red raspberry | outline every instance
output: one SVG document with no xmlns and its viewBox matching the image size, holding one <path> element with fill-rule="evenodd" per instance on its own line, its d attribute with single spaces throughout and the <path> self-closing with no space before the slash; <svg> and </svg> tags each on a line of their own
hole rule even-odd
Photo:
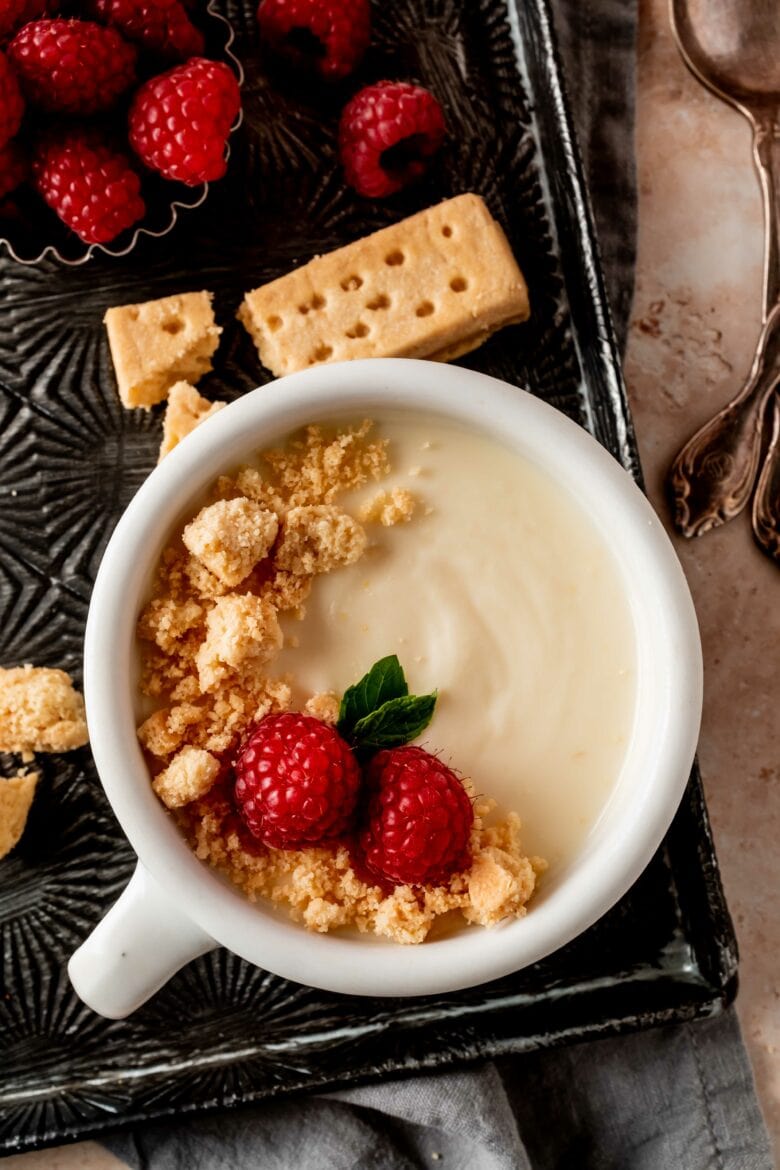
<svg viewBox="0 0 780 1170">
<path fill-rule="evenodd" d="M 140 194 L 140 181 L 126 156 L 108 144 L 95 130 L 76 128 L 51 133 L 39 142 L 33 161 L 33 176 L 37 190 L 68 227 L 87 243 L 101 243 L 109 241 L 143 217 L 146 208 Z"/>
<path fill-rule="evenodd" d="M 312 717 L 293 712 L 267 716 L 257 724 L 242 748 L 235 765 L 236 777 L 235 798 L 250 832 L 269 846 L 280 849 L 293 849 L 319 843 L 347 832 L 351 826 L 361 780 L 358 764 L 350 747 L 332 727 Z"/>
<path fill-rule="evenodd" d="M 370 38 L 370 0 L 263 0 L 257 14 L 261 35 L 275 51 L 299 66 L 309 67 L 326 80 L 340 80 L 352 72 L 367 49 Z"/>
<path fill-rule="evenodd" d="M 226 64 L 195 57 L 189 61 L 149 80 L 135 94 L 129 117 L 129 143 L 145 164 L 165 177 L 192 186 L 221 178 L 226 171 L 225 146 L 229 132 L 240 108 L 240 95 L 236 78 Z"/>
<path fill-rule="evenodd" d="M 93 0 L 92 9 L 97 17 L 118 28 L 127 39 L 150 51 L 172 60 L 185 60 L 190 57 L 202 55 L 205 47 L 203 35 L 192 23 L 183 4 L 178 0 Z"/>
<path fill-rule="evenodd" d="M 36 21 L 26 25 L 18 32 L 9 46 L 9 56 L 15 65 L 25 94 L 31 102 L 45 110 L 66 113 L 88 114 L 108 109 L 135 80 L 136 51 L 117 32 L 90 21 L 52 19 Z"/>
<path fill-rule="evenodd" d="M 0 147 L 4 146 L 17 132 L 21 124 L 25 105 L 14 70 L 7 58 L 0 51 Z"/>
<path fill-rule="evenodd" d="M 0 0 L 0 41 L 4 40 L 9 37 L 23 24 L 45 14 L 50 9 L 47 0 Z"/>
<path fill-rule="evenodd" d="M 474 817 L 471 801 L 457 776 L 435 756 L 417 746 L 408 745 L 378 752 L 370 763 L 367 775 L 369 795 L 367 828 L 360 834 L 360 844 L 367 869 L 383 880 L 408 885 L 440 884 L 468 864 L 469 839 Z"/>
<path fill-rule="evenodd" d="M 0 149 L 0 201 L 28 178 L 28 160 L 18 142 L 12 141 Z"/>
<path fill-rule="evenodd" d="M 444 116 L 439 102 L 427 89 L 404 82 L 382 81 L 359 91 L 343 109 L 339 131 L 339 146 L 347 183 L 363 196 L 381 198 L 392 194 L 419 178 L 425 171 L 429 160 L 441 147 L 446 131 Z"/>
</svg>

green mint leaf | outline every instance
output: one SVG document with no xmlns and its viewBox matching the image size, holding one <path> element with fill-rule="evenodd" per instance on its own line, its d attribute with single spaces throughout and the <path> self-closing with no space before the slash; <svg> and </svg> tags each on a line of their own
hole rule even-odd
<svg viewBox="0 0 780 1170">
<path fill-rule="evenodd" d="M 360 681 L 347 689 L 342 697 L 337 727 L 339 732 L 346 738 L 351 738 L 357 724 L 388 701 L 408 695 L 408 688 L 402 667 L 396 655 L 390 655 L 376 662 Z"/>
<path fill-rule="evenodd" d="M 391 699 L 359 720 L 353 728 L 353 740 L 357 748 L 375 750 L 403 745 L 417 737 L 429 724 L 434 712 L 437 696 L 436 692 L 423 696 L 407 695 Z"/>
</svg>

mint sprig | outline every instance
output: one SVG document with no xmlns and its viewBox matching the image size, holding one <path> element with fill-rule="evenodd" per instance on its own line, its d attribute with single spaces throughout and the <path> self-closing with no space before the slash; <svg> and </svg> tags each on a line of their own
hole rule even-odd
<svg viewBox="0 0 780 1170">
<path fill-rule="evenodd" d="M 346 690 L 341 701 L 338 724 L 338 731 L 346 738 L 350 737 L 358 722 L 366 717 L 389 700 L 408 695 L 408 687 L 403 670 L 396 655 L 391 655 L 377 661 L 360 681 Z"/>
<path fill-rule="evenodd" d="M 346 690 L 341 702 L 337 730 L 358 751 L 365 753 L 402 745 L 417 737 L 428 725 L 433 715 L 437 697 L 436 692 L 422 696 L 410 695 L 404 673 L 396 654 L 380 659 L 361 680 Z"/>
<path fill-rule="evenodd" d="M 360 720 L 355 727 L 353 737 L 358 747 L 369 749 L 379 749 L 399 746 L 407 743 L 418 736 L 428 725 L 433 715 L 437 697 L 436 692 L 422 696 L 409 695 L 390 700 Z"/>
</svg>

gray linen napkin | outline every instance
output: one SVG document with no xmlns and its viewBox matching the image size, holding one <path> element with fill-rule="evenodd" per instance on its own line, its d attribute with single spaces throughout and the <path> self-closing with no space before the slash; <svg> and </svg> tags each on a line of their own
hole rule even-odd
<svg viewBox="0 0 780 1170">
<path fill-rule="evenodd" d="M 667 1170 L 772 1170 L 771 1156 L 735 1014 L 731 1011 L 718 1019 L 502 1060 L 466 1071 L 396 1080 L 319 1097 L 270 1103 L 242 1112 L 198 1119 L 178 1125 L 161 1124 L 104 1139 L 109 1148 L 135 1170 Z"/>
<path fill-rule="evenodd" d="M 105 1144 L 134 1170 L 504 1170 L 773 1170 L 770 1149 L 734 1010 L 717 1019 L 505 1059 L 463 1071 L 401 1079 L 316 1097 L 272 1102 L 247 1110 L 174 1124 L 162 1123 L 105 1138 Z M 571 100 L 591 193 L 616 330 L 623 346 L 633 288 L 636 223 L 636 188 L 633 150 L 636 0 L 553 0 Z"/>
</svg>

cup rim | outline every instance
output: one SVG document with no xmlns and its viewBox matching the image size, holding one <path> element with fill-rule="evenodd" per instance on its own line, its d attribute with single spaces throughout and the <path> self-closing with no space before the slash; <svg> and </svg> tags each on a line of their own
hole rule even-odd
<svg viewBox="0 0 780 1170">
<path fill-rule="evenodd" d="M 701 646 L 691 595 L 671 543 L 652 507 L 626 471 L 595 439 L 562 413 L 523 390 L 469 369 L 410 359 L 369 359 L 312 367 L 245 394 L 191 434 L 147 478 L 120 519 L 103 556 L 92 595 L 85 637 L 85 696 L 93 757 L 108 799 L 138 858 L 192 921 L 218 942 L 256 965 L 302 984 L 347 994 L 405 996 L 441 993 L 487 982 L 538 961 L 577 936 L 617 902 L 638 877 L 661 842 L 683 794 L 696 746 L 702 702 Z M 473 928 L 412 948 L 374 939 L 314 934 L 271 909 L 254 903 L 197 859 L 153 793 L 136 735 L 130 679 L 136 621 L 142 589 L 177 516 L 226 467 L 307 423 L 341 417 L 381 417 L 383 410 L 439 415 L 472 426 L 523 453 L 578 494 L 613 551 L 649 615 L 654 649 L 652 678 L 637 701 L 637 720 L 646 719 L 645 742 L 655 745 L 632 763 L 643 768 L 634 806 L 630 802 L 598 851 L 578 855 L 551 894 L 524 917 L 491 930 Z"/>
</svg>

